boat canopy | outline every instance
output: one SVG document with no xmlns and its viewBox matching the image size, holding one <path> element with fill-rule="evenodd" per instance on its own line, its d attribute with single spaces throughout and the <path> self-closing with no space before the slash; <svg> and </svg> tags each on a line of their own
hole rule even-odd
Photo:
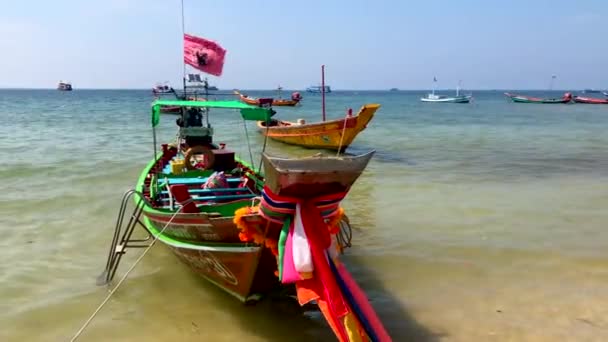
<svg viewBox="0 0 608 342">
<path fill-rule="evenodd" d="M 272 115 L 272 110 L 269 108 L 265 108 L 249 105 L 239 101 L 196 101 L 174 100 L 163 100 L 159 99 L 152 103 L 152 115 L 151 119 L 152 127 L 156 127 L 158 125 L 160 118 L 160 110 L 162 106 L 194 107 L 205 108 L 239 109 L 244 120 L 261 121 L 269 122 Z"/>
</svg>

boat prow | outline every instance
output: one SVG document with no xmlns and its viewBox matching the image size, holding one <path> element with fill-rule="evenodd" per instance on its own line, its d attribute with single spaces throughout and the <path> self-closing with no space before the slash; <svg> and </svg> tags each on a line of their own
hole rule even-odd
<svg viewBox="0 0 608 342">
<path fill-rule="evenodd" d="M 266 186 L 275 194 L 292 197 L 298 196 L 303 198 L 320 196 L 338 192 L 347 192 L 362 173 L 376 151 L 372 151 L 365 154 L 354 156 L 325 156 L 320 154 L 309 157 L 294 159 L 288 159 L 270 156 L 264 152 L 262 157 L 265 173 Z"/>
</svg>

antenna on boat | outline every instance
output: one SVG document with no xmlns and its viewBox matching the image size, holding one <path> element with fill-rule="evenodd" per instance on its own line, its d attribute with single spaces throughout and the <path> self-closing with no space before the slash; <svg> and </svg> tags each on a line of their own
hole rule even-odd
<svg viewBox="0 0 608 342">
<path fill-rule="evenodd" d="M 459 80 L 456 90 L 456 96 L 459 96 L 459 92 L 461 84 L 461 82 L 463 81 Z"/>
<path fill-rule="evenodd" d="M 549 90 L 553 90 L 553 83 L 557 76 L 556 75 L 552 75 L 551 78 L 550 84 L 549 86 Z"/>
<path fill-rule="evenodd" d="M 432 95 L 435 95 L 436 83 L 437 81 L 436 76 L 434 76 L 433 81 L 434 82 L 433 85 L 432 91 Z"/>
<path fill-rule="evenodd" d="M 324 73 L 325 65 L 322 65 L 321 68 L 322 83 L 321 87 L 322 97 L 322 116 L 324 122 L 326 119 L 325 100 L 325 82 Z"/>
</svg>

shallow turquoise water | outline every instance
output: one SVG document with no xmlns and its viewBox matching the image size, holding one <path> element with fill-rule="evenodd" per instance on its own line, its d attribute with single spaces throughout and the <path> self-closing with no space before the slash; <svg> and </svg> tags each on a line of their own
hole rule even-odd
<svg viewBox="0 0 608 342">
<path fill-rule="evenodd" d="M 417 101 L 425 92 L 336 92 L 327 95 L 327 116 L 334 119 L 371 101 L 382 105 L 376 116 L 347 152 L 358 153 L 376 149 L 376 155 L 343 204 L 355 226 L 354 247 L 347 252 L 346 261 L 397 342 L 410 338 L 417 340 L 608 340 L 608 212 L 608 106 L 515 104 L 507 101 L 501 92 L 475 92 L 473 104 L 431 104 Z M 102 270 L 121 195 L 133 186 L 141 169 L 153 154 L 148 91 L 77 90 L 69 94 L 52 90 L 0 90 L 0 178 L 0 225 L 4 238 L 0 243 L 0 339 L 5 340 L 68 340 L 106 294 L 106 289 L 95 286 L 95 278 Z M 175 340 L 281 340 L 285 339 L 324 340 L 332 337 L 318 316 L 301 316 L 270 303 L 246 308 L 189 273 L 168 251 L 157 245 L 83 335 L 83 340 Z M 218 112 L 212 119 L 216 132 L 215 142 L 224 142 L 248 160 L 243 123 L 233 112 Z M 277 108 L 277 116 L 289 120 L 304 118 L 309 122 L 320 119 L 320 96 L 305 93 L 302 108 Z M 319 152 L 269 141 L 270 153 L 298 157 Z M 175 135 L 174 116 L 162 116 L 159 142 Z M 248 135 L 255 151 L 259 151 L 264 139 L 248 123 Z M 132 262 L 139 252 L 128 254 L 125 263 Z M 268 96 L 272 92 L 250 92 L 255 96 Z M 562 95 L 526 92 L 533 95 Z"/>
</svg>

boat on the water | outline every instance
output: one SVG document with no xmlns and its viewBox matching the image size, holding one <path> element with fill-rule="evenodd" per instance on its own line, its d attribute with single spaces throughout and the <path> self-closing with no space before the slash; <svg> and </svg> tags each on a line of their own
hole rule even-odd
<svg viewBox="0 0 608 342">
<path fill-rule="evenodd" d="M 425 97 L 420 98 L 420 101 L 424 102 L 447 103 L 468 103 L 472 100 L 472 95 L 460 95 L 460 82 L 456 90 L 456 95 L 454 96 L 441 95 L 435 94 L 435 90 L 436 86 L 435 85 L 437 81 L 436 77 L 434 77 L 434 85 L 431 93 L 427 94 Z"/>
<path fill-rule="evenodd" d="M 153 94 L 153 95 L 157 96 L 163 94 L 174 94 L 175 92 L 176 91 L 172 88 L 174 87 L 169 86 L 167 82 L 163 83 L 160 83 L 155 85 L 152 90 Z"/>
<path fill-rule="evenodd" d="M 350 226 L 340 203 L 372 158 L 374 152 L 353 156 L 317 156 L 292 159 L 274 157 L 262 152 L 263 173 L 251 163 L 238 158 L 232 150 L 213 141 L 213 129 L 209 122 L 210 109 L 238 109 L 243 120 L 269 121 L 272 114 L 272 108 L 251 106 L 238 101 L 179 101 L 157 100 L 152 105 L 152 125 L 154 138 L 162 106 L 181 106 L 182 117 L 177 121 L 178 133 L 175 141 L 162 145 L 159 151 L 143 170 L 137 182 L 135 203 L 142 219 L 135 218 L 133 226 L 140 222 L 152 238 L 169 248 L 177 258 L 194 272 L 243 302 L 254 302 L 277 288 L 293 292 L 301 304 L 316 302 L 340 341 L 391 341 L 366 297 L 338 258 L 345 246 L 338 233 Z M 130 245 L 131 232 L 123 233 L 117 228 L 105 270 L 99 283 L 110 282 L 116 271 L 117 263 Z"/>
<path fill-rule="evenodd" d="M 325 89 L 325 66 L 321 65 L 321 71 L 322 113 L 322 122 L 306 123 L 304 119 L 299 119 L 295 122 L 274 119 L 265 121 L 261 120 L 257 122 L 258 130 L 260 133 L 271 139 L 285 143 L 311 148 L 325 149 L 343 151 L 348 147 L 359 133 L 365 129 L 377 110 L 381 106 L 378 104 L 367 104 L 360 108 L 358 115 L 352 116 L 352 109 L 349 109 L 346 115 L 343 119 L 339 119 L 326 121 L 325 104 L 325 94 L 322 89 Z M 272 99 L 268 99 L 267 102 L 272 102 Z"/>
<path fill-rule="evenodd" d="M 62 91 L 72 91 L 72 84 L 69 82 L 60 81 L 58 84 L 57 89 L 57 90 Z"/>
<path fill-rule="evenodd" d="M 608 99 L 602 98 L 603 99 L 597 98 L 584 97 L 578 96 L 573 96 L 573 101 L 577 103 L 592 104 L 608 104 Z"/>
<path fill-rule="evenodd" d="M 531 103 L 554 104 L 562 104 L 571 102 L 572 98 L 572 94 L 568 92 L 560 98 L 540 98 L 521 95 L 514 94 L 510 93 L 503 93 L 514 102 L 521 103 Z"/>
<path fill-rule="evenodd" d="M 272 106 L 295 106 L 299 104 L 302 99 L 301 93 L 297 92 L 291 93 L 291 99 L 272 99 Z M 238 91 L 234 89 L 234 94 L 238 96 L 241 101 L 248 104 L 253 105 L 259 106 L 261 102 L 260 103 L 260 98 L 253 97 L 246 95 L 242 94 Z"/>
<path fill-rule="evenodd" d="M 438 95 L 433 93 L 429 93 L 426 97 L 421 98 L 420 101 L 424 102 L 428 102 L 451 103 L 469 103 L 471 100 L 472 96 L 470 95 L 460 95 L 454 96 Z"/>
<path fill-rule="evenodd" d="M 331 93 L 331 88 L 329 85 L 326 85 L 322 86 L 311 86 L 306 88 L 306 91 L 310 93 Z"/>
<path fill-rule="evenodd" d="M 376 111 L 380 108 L 380 104 L 367 104 L 362 106 L 357 114 L 353 116 L 351 110 L 344 118 L 319 122 L 307 123 L 302 119 L 295 122 L 273 119 L 269 121 L 258 121 L 257 126 L 260 133 L 275 141 L 311 148 L 338 150 L 344 151 L 353 141 L 360 132 L 364 130 L 372 119 Z"/>
</svg>

